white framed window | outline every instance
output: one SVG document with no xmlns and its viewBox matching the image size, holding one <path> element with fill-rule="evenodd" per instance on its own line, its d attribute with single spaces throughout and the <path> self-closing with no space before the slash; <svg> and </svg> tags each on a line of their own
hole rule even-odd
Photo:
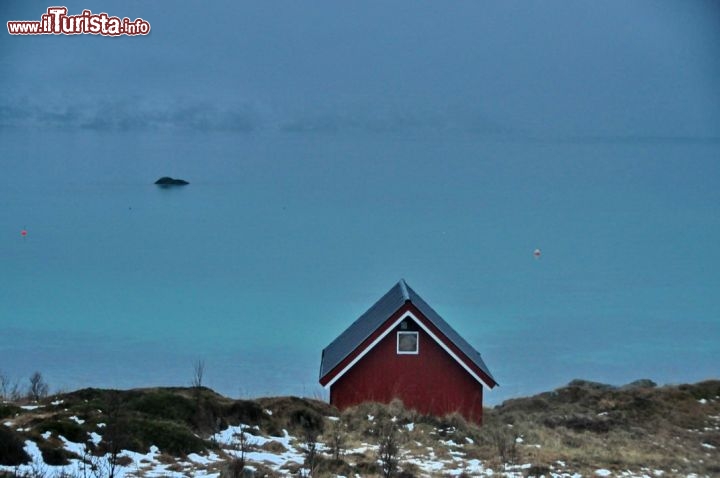
<svg viewBox="0 0 720 478">
<path fill-rule="evenodd" d="M 418 332 L 402 331 L 397 332 L 397 354 L 419 354 L 419 336 Z"/>
</svg>

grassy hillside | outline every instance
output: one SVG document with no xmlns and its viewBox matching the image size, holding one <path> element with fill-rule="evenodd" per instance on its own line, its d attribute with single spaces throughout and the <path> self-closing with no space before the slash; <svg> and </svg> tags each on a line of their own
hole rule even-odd
<svg viewBox="0 0 720 478">
<path fill-rule="evenodd" d="M 720 476 L 720 380 L 688 385 L 657 387 L 645 380 L 620 388 L 576 380 L 561 389 L 527 398 L 509 400 L 487 411 L 484 426 L 479 428 L 456 415 L 439 418 L 419 415 L 396 402 L 387 406 L 370 403 L 340 413 L 324 402 L 290 397 L 232 400 L 205 388 L 160 388 L 122 391 L 86 389 L 51 397 L 38 404 L 0 403 L 0 476 L 149 476 L 247 476 L 249 469 L 259 476 L 323 476 L 384 475 L 413 476 L 488 475 L 502 471 L 512 476 L 561 476 L 605 474 L 632 476 L 686 476 L 692 473 L 702 476 Z"/>
<path fill-rule="evenodd" d="M 720 381 L 709 381 L 691 385 L 656 387 L 650 381 L 641 381 L 619 388 L 582 381 L 573 381 L 568 386 L 532 397 L 507 401 L 490 412 L 493 429 L 502 429 L 520 437 L 525 446 L 521 447 L 522 460 L 545 465 L 559 461 L 565 462 L 568 468 L 585 471 L 601 468 L 613 470 L 664 470 L 666 475 L 685 475 L 693 472 L 701 475 L 720 476 Z M 530 444 L 541 445 L 534 448 Z"/>
</svg>

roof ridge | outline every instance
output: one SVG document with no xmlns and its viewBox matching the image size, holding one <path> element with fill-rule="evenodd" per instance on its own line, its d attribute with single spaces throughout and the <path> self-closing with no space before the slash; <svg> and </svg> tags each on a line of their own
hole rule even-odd
<svg viewBox="0 0 720 478">
<path fill-rule="evenodd" d="M 403 278 L 401 278 L 398 283 L 401 289 L 401 291 L 404 301 L 407 302 L 411 300 L 408 292 L 408 288 L 407 284 Z"/>
<path fill-rule="evenodd" d="M 448 342 L 456 347 L 464 358 L 456 358 L 463 363 L 466 359 L 480 370 L 491 382 L 485 382 L 483 378 L 478 379 L 490 388 L 496 386 L 497 382 L 488 369 L 480 353 L 470 344 L 448 323 L 416 292 L 401 278 L 393 287 L 337 337 L 323 350 L 320 369 L 320 382 L 325 385 L 338 374 L 332 375 L 332 371 L 348 357 L 392 316 L 401 311 L 408 309 L 410 303 L 426 319 L 437 328 L 439 332 Z"/>
</svg>

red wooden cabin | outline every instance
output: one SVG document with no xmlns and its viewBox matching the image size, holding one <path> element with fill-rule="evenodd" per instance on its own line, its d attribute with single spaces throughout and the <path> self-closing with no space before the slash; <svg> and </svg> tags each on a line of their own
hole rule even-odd
<svg viewBox="0 0 720 478">
<path fill-rule="evenodd" d="M 422 299 L 404 280 L 400 281 L 323 350 L 320 371 L 320 383 L 330 390 L 330 403 L 341 409 L 366 401 L 389 402 L 396 398 L 402 400 L 406 407 L 426 414 L 441 415 L 456 412 L 477 423 L 482 423 L 483 387 L 494 388 L 497 384 L 478 352 L 469 344 Z"/>
</svg>

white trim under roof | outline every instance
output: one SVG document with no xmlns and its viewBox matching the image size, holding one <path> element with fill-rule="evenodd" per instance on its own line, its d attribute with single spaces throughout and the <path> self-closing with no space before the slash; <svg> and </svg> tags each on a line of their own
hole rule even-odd
<svg viewBox="0 0 720 478">
<path fill-rule="evenodd" d="M 427 327 L 410 311 L 407 311 L 390 326 L 345 367 L 330 381 L 323 388 L 328 389 L 362 358 L 390 333 L 394 330 L 397 325 L 405 319 L 410 318 L 417 324 L 457 362 L 477 381 L 489 388 L 493 388 L 484 381 L 471 369 Z"/>
</svg>

